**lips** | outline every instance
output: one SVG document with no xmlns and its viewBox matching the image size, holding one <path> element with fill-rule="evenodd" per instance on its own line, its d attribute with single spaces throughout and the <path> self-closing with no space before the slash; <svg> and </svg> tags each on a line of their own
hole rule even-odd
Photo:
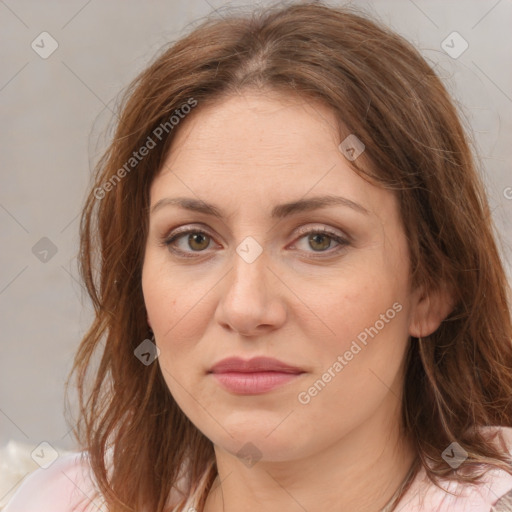
<svg viewBox="0 0 512 512">
<path fill-rule="evenodd" d="M 264 357 L 256 357 L 247 361 L 241 358 L 235 357 L 231 357 L 223 360 L 215 364 L 208 373 L 226 390 L 231 393 L 237 395 L 258 395 L 269 392 L 299 378 L 305 371 L 298 367 L 283 362 L 276 359 Z"/>
<path fill-rule="evenodd" d="M 257 357 L 247 360 L 237 357 L 231 357 L 222 360 L 214 365 L 209 371 L 209 373 L 225 373 L 232 372 L 243 373 L 274 372 L 296 374 L 304 373 L 304 370 L 300 368 L 283 362 L 274 358 L 262 357 Z"/>
</svg>

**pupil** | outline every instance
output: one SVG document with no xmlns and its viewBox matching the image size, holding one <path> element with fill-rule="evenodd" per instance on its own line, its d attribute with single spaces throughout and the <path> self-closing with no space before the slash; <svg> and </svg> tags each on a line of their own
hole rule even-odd
<svg viewBox="0 0 512 512">
<path fill-rule="evenodd" d="M 324 249 L 328 248 L 330 244 L 329 239 L 327 236 L 320 234 L 315 234 L 310 237 L 310 241 L 312 241 L 315 243 L 319 242 L 318 241 L 318 238 L 322 239 L 327 243 L 322 244 L 320 241 L 321 248 L 320 246 L 320 249 Z"/>
<path fill-rule="evenodd" d="M 199 245 L 201 245 L 201 238 L 203 239 L 203 243 L 206 238 L 203 234 L 197 233 L 196 233 L 189 236 L 189 241 L 192 241 L 193 243 L 197 243 L 199 239 Z M 205 248 L 203 247 L 198 247 L 201 248 Z M 206 245 L 208 245 L 207 243 Z"/>
</svg>

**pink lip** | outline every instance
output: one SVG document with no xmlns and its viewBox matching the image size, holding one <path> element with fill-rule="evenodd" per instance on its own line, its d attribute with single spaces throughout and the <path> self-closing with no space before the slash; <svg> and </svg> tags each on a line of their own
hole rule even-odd
<svg viewBox="0 0 512 512">
<path fill-rule="evenodd" d="M 229 391 L 238 394 L 255 394 L 264 393 L 287 383 L 305 372 L 300 368 L 285 363 L 276 359 L 264 357 L 256 357 L 247 361 L 236 357 L 225 359 L 214 365 L 210 371 L 219 383 Z"/>
<path fill-rule="evenodd" d="M 213 374 L 217 381 L 229 391 L 238 394 L 258 394 L 267 392 L 284 384 L 296 378 L 302 374 L 297 374 L 277 372 L 256 372 L 252 373 L 242 372 L 229 372 L 225 373 L 217 373 Z"/>
<path fill-rule="evenodd" d="M 231 357 L 222 360 L 215 364 L 209 371 L 212 373 L 237 372 L 249 373 L 258 372 L 270 372 L 272 371 L 284 373 L 301 373 L 305 370 L 288 364 L 273 358 L 263 357 L 255 357 L 249 360 L 245 360 L 239 357 Z"/>
</svg>

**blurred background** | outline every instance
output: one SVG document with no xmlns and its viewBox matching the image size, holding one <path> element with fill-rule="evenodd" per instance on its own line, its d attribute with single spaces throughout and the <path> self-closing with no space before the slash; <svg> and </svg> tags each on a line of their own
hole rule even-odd
<svg viewBox="0 0 512 512">
<path fill-rule="evenodd" d="M 77 449 L 64 416 L 64 384 L 78 345 L 91 320 L 91 308 L 80 283 L 77 268 L 79 214 L 90 181 L 92 169 L 109 140 L 106 131 L 120 93 L 163 45 L 184 35 L 210 13 L 220 16 L 231 10 L 243 11 L 275 2 L 225 2 L 218 0 L 155 0 L 151 2 L 82 0 L 59 1 L 0 0 L 0 107 L 2 114 L 1 133 L 0 244 L 0 309 L 2 316 L 2 356 L 0 360 L 0 444 L 4 468 L 15 455 L 13 446 L 38 447 L 48 455 Z M 512 50 L 509 33 L 512 22 L 512 0 L 362 0 L 349 2 L 328 2 L 334 5 L 351 3 L 392 28 L 416 45 L 441 76 L 456 101 L 479 156 L 509 278 L 511 274 L 512 208 Z M 14 482 L 0 489 L 0 500 L 9 495 Z M 26 462 L 35 466 L 35 462 L 25 455 Z"/>
</svg>

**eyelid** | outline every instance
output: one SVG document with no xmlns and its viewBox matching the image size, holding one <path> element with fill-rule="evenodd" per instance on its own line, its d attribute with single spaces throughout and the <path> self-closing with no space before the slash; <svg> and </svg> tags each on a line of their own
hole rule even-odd
<svg viewBox="0 0 512 512">
<path fill-rule="evenodd" d="M 335 228 L 326 227 L 326 226 L 320 223 L 311 223 L 315 225 L 310 224 L 301 226 L 294 231 L 295 235 L 300 235 L 307 234 L 313 231 L 329 234 L 343 238 L 348 242 L 352 242 L 351 236 L 345 232 Z M 190 223 L 170 230 L 166 230 L 165 234 L 160 237 L 163 239 L 169 239 L 172 233 L 173 236 L 182 233 L 187 233 L 193 231 L 197 228 L 197 232 L 203 232 L 209 235 L 210 237 L 215 238 L 215 237 L 206 225 L 201 223 Z"/>
<path fill-rule="evenodd" d="M 172 238 L 178 237 L 179 235 L 198 232 L 205 233 L 213 239 L 217 238 L 204 224 L 198 223 L 190 223 L 192 224 L 187 224 L 170 229 L 167 229 L 162 235 L 158 237 L 161 241 L 161 244 L 164 245 Z"/>
<path fill-rule="evenodd" d="M 299 227 L 296 231 L 296 234 L 300 235 L 307 234 L 311 232 L 318 232 L 326 234 L 345 239 L 348 243 L 352 239 L 347 234 L 340 230 L 336 230 L 335 228 L 326 227 L 325 225 L 319 224 L 318 223 L 315 225 L 308 225 Z"/>
</svg>

